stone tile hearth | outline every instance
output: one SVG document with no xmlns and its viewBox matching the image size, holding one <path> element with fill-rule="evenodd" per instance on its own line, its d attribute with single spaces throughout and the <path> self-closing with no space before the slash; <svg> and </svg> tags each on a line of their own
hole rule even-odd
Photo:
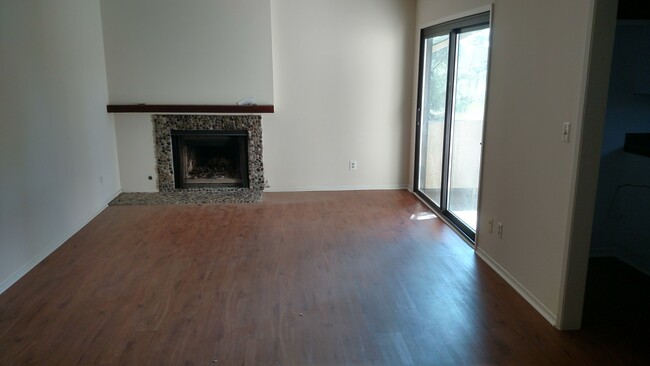
<svg viewBox="0 0 650 366">
<path fill-rule="evenodd" d="M 185 190 L 180 190 L 173 192 L 158 192 L 146 193 L 142 192 L 130 193 L 122 193 L 108 204 L 111 205 L 160 205 L 183 204 L 220 204 L 251 203 L 260 202 L 262 199 L 262 191 L 254 190 L 241 190 L 226 192 L 213 192 Z"/>
</svg>

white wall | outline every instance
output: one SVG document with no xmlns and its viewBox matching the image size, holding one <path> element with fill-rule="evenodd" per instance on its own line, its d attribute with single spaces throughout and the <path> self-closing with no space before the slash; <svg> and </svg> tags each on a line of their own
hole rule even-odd
<svg viewBox="0 0 650 366">
<path fill-rule="evenodd" d="M 276 114 L 263 117 L 265 173 L 272 190 L 324 190 L 404 187 L 408 179 L 408 145 L 410 129 L 410 106 L 413 44 L 412 31 L 414 25 L 415 1 L 391 0 L 314 0 L 310 1 L 274 0 L 272 4 L 274 73 L 276 104 Z M 348 171 L 348 160 L 357 160 L 358 171 Z"/>
<path fill-rule="evenodd" d="M 562 122 L 572 122 L 574 135 L 580 128 L 585 81 L 584 76 L 592 2 L 588 0 L 570 1 L 538 1 L 494 0 L 491 59 L 485 131 L 482 185 L 479 216 L 478 252 L 518 289 L 550 322 L 555 323 L 559 308 L 564 256 L 567 245 L 568 223 L 576 150 L 575 141 L 565 145 L 561 141 Z M 418 0 L 417 23 L 421 25 L 493 3 L 485 0 Z M 490 218 L 505 225 L 502 240 L 484 230 Z"/>
<path fill-rule="evenodd" d="M 0 292 L 4 290 L 73 234 L 106 205 L 119 189 L 114 127 L 112 120 L 105 110 L 108 100 L 99 1 L 59 0 L 55 1 L 4 1 L 0 3 L 0 124 L 0 264 Z"/>
<path fill-rule="evenodd" d="M 127 192 L 157 192 L 157 178 L 153 131 L 153 127 L 150 114 L 115 114 L 115 128 L 116 132 L 120 174 L 122 191 Z M 149 176 L 153 177 L 150 181 Z"/>
<path fill-rule="evenodd" d="M 273 69 L 275 113 L 262 116 L 265 174 L 273 191 L 402 188 L 408 180 L 408 151 L 410 135 L 410 101 L 412 96 L 413 38 L 415 2 L 399 0 L 313 0 L 309 1 L 273 0 L 271 6 L 273 45 Z M 150 115 L 116 115 L 120 169 L 123 191 L 156 191 L 155 180 L 149 181 L 155 166 Z M 348 171 L 348 160 L 358 161 L 358 171 Z M 206 73 L 206 69 L 196 68 L 197 77 Z"/>
<path fill-rule="evenodd" d="M 256 97 L 258 104 L 273 104 L 273 87 L 272 72 L 270 0 L 197 0 L 189 1 L 167 0 L 101 0 L 101 7 L 109 89 L 110 104 L 233 104 L 237 101 L 250 96 Z"/>
</svg>

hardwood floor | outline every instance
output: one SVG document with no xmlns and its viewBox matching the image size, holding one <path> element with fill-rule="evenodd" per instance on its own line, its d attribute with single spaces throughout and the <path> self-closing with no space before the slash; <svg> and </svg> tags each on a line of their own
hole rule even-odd
<svg viewBox="0 0 650 366">
<path fill-rule="evenodd" d="M 647 355 L 630 353 L 624 344 L 607 342 L 584 332 L 562 332 L 555 330 L 439 220 L 412 220 L 410 215 L 428 210 L 407 191 L 267 193 L 262 203 L 234 205 L 111 206 L 0 297 L 0 365 L 116 365 L 458 365 L 465 364 L 534 365 L 595 365 L 642 364 Z"/>
</svg>

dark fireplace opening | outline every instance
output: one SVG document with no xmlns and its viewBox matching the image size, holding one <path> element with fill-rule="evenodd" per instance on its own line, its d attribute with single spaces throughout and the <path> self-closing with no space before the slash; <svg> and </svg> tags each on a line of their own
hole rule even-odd
<svg viewBox="0 0 650 366">
<path fill-rule="evenodd" d="M 248 136 L 247 131 L 197 130 L 181 131 L 177 130 L 171 130 L 175 189 L 210 187 L 249 187 L 248 180 Z"/>
</svg>

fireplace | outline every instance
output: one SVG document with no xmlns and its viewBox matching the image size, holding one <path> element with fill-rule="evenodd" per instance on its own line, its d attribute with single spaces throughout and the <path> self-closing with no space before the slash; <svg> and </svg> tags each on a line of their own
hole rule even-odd
<svg viewBox="0 0 650 366">
<path fill-rule="evenodd" d="M 175 189 L 182 189 L 200 187 L 248 187 L 248 158 L 247 154 L 248 136 L 246 131 L 183 130 L 182 130 L 171 130 Z"/>
<path fill-rule="evenodd" d="M 244 198 L 238 201 L 258 201 L 266 184 L 263 171 L 261 117 L 257 115 L 153 115 L 153 120 L 158 188 L 160 192 L 176 192 L 185 195 L 199 192 L 225 195 L 229 197 L 236 194 Z"/>
</svg>

